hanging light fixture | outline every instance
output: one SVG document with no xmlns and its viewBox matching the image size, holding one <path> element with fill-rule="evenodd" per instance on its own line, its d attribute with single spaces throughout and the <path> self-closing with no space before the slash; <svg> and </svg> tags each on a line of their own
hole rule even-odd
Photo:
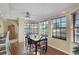
<svg viewBox="0 0 79 59">
<path fill-rule="evenodd" d="M 30 18 L 30 13 L 28 12 L 26 12 L 26 16 L 24 17 L 29 18 Z"/>
<path fill-rule="evenodd" d="M 31 20 L 30 13 L 27 11 L 25 15 L 25 19 L 27 20 Z"/>
<path fill-rule="evenodd" d="M 32 21 L 34 19 L 28 11 L 26 12 L 25 13 L 25 20 L 27 20 L 30 21 L 28 20 Z"/>
</svg>

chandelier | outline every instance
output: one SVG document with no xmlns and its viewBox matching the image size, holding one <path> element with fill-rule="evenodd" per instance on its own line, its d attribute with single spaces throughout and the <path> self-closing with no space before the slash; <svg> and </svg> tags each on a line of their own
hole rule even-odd
<svg viewBox="0 0 79 59">
<path fill-rule="evenodd" d="M 24 17 L 29 18 L 30 18 L 30 13 L 28 12 L 26 12 L 26 16 Z"/>
</svg>

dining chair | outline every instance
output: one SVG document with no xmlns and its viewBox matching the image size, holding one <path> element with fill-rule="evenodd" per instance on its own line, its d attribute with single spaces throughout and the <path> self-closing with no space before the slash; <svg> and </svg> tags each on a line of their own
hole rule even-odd
<svg viewBox="0 0 79 59">
<path fill-rule="evenodd" d="M 43 40 L 38 43 L 38 47 L 37 47 L 39 52 L 41 53 L 39 54 L 46 53 L 47 49 L 47 38 L 43 39 L 41 39 Z"/>
<path fill-rule="evenodd" d="M 26 50 L 27 54 L 29 54 L 33 51 L 35 46 L 32 41 L 31 41 L 29 37 L 26 37 L 26 41 L 27 45 L 26 46 Z"/>
</svg>

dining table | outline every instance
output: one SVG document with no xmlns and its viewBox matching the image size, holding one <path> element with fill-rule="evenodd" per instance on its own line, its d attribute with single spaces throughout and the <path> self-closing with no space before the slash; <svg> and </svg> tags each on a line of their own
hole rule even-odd
<svg viewBox="0 0 79 59">
<path fill-rule="evenodd" d="M 38 43 L 40 43 L 42 41 L 46 41 L 46 52 L 47 50 L 47 38 L 45 37 L 41 37 L 37 35 L 33 36 L 35 35 L 31 35 L 29 39 L 27 40 L 30 42 L 35 45 L 35 55 L 37 55 L 37 49 Z M 30 45 L 30 47 L 31 47 L 31 46 Z"/>
</svg>

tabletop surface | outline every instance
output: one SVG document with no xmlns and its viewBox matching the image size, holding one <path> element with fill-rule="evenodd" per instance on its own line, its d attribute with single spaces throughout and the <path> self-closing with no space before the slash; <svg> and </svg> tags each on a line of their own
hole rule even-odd
<svg viewBox="0 0 79 59">
<path fill-rule="evenodd" d="M 39 41 L 41 38 L 41 40 L 45 38 L 46 37 L 42 37 L 42 39 L 40 35 L 30 35 L 30 38 L 35 41 Z"/>
</svg>

